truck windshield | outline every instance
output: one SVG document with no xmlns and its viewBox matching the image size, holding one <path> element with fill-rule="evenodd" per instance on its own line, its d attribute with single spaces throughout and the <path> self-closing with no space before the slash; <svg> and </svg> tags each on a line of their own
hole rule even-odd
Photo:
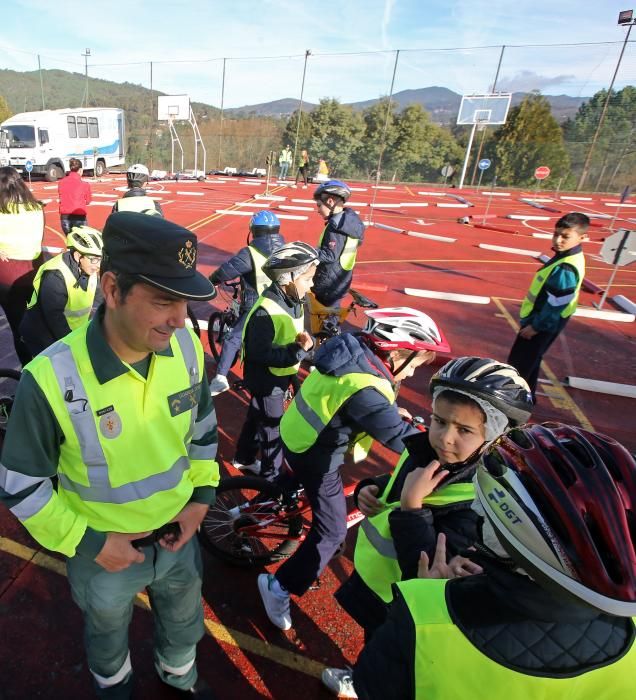
<svg viewBox="0 0 636 700">
<path fill-rule="evenodd" d="M 33 126 L 23 125 L 5 125 L 4 130 L 8 132 L 10 148 L 33 148 L 36 146 L 35 139 L 35 131 Z"/>
</svg>

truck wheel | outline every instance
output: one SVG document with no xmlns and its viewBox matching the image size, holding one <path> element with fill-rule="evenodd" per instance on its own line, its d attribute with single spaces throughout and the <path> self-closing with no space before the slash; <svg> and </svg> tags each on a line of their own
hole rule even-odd
<svg viewBox="0 0 636 700">
<path fill-rule="evenodd" d="M 55 182 L 59 179 L 64 177 L 64 171 L 56 164 L 52 163 L 47 166 L 45 174 L 45 178 L 47 182 Z"/>
<path fill-rule="evenodd" d="M 98 160 L 95 166 L 95 176 L 98 177 L 102 177 L 106 172 L 106 167 L 104 161 L 100 160 Z"/>
</svg>

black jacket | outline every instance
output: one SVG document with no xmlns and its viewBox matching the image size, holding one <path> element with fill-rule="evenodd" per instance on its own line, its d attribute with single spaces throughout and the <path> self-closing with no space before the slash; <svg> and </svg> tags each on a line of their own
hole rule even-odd
<svg viewBox="0 0 636 700">
<path fill-rule="evenodd" d="M 478 650 L 492 660 L 517 672 L 565 679 L 615 662 L 629 650 L 635 640 L 635 628 L 632 619 L 609 616 L 542 588 L 526 576 L 513 573 L 496 563 L 478 560 L 485 568 L 485 574 L 448 581 L 446 585 L 446 601 L 452 621 Z M 412 618 L 404 599 L 395 588 L 393 603 L 387 620 L 361 652 L 353 674 L 354 686 L 359 700 L 410 700 L 415 698 L 415 630 Z M 514 694 L 514 687 L 506 697 L 493 696 L 485 677 L 468 679 L 472 700 L 506 700 Z M 602 700 L 622 700 L 608 687 Z M 462 673 L 461 658 L 457 658 L 457 672 Z"/>
<path fill-rule="evenodd" d="M 241 313 L 249 311 L 258 298 L 256 287 L 256 279 L 251 255 L 247 245 L 238 251 L 235 255 L 224 263 L 210 276 L 210 280 L 213 284 L 217 284 L 238 278 L 241 282 Z M 250 245 L 260 251 L 264 256 L 269 257 L 273 251 L 285 244 L 284 238 L 279 234 L 260 236 L 254 238 Z"/>
<path fill-rule="evenodd" d="M 331 306 L 343 298 L 348 291 L 352 280 L 352 271 L 345 271 L 340 264 L 340 258 L 348 237 L 358 239 L 361 245 L 364 238 L 364 224 L 354 210 L 345 208 L 342 212 L 330 217 L 327 223 L 318 252 L 320 261 L 313 282 L 313 291 L 318 301 L 326 306 Z"/>
<path fill-rule="evenodd" d="M 291 467 L 299 472 L 310 468 L 313 473 L 324 473 L 336 470 L 343 464 L 346 452 L 355 437 L 361 433 L 367 433 L 394 452 L 399 453 L 404 449 L 403 439 L 417 430 L 400 417 L 395 403 L 390 403 L 377 389 L 369 387 L 357 392 L 349 398 L 318 436 L 314 445 L 305 452 L 298 454 L 285 449 L 286 456 Z M 366 373 L 392 380 L 388 371 L 373 353 L 352 334 L 344 333 L 323 343 L 314 354 L 315 371 L 336 377 L 351 373 Z"/>
<path fill-rule="evenodd" d="M 282 346 L 274 345 L 275 328 L 269 314 L 265 309 L 258 307 L 250 317 L 245 328 L 244 345 L 244 383 L 254 396 L 269 396 L 275 389 L 285 391 L 294 375 L 278 376 L 271 373 L 268 367 L 287 367 L 296 364 L 306 357 L 307 353 L 299 345 L 294 342 Z M 303 304 L 292 301 L 277 284 L 272 284 L 265 291 L 263 295 L 275 301 L 292 318 L 300 318 L 303 314 Z"/>
</svg>

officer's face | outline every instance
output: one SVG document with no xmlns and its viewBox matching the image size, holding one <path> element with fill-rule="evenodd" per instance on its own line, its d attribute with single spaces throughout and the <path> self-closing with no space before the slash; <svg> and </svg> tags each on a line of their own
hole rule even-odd
<svg viewBox="0 0 636 700">
<path fill-rule="evenodd" d="M 434 401 L 432 418 L 429 430 L 429 440 L 441 463 L 462 462 L 467 459 L 484 443 L 485 433 L 484 414 L 476 403 L 472 404 L 454 404 L 440 396 Z"/>
<path fill-rule="evenodd" d="M 112 273 L 104 273 L 102 285 L 108 312 L 105 321 L 105 329 L 108 342 L 120 358 L 128 362 L 140 361 L 151 352 L 165 350 L 169 345 L 171 337 L 176 329 L 184 327 L 187 313 L 187 301 L 173 296 L 144 283 L 135 284 L 123 301 L 116 287 Z"/>
</svg>

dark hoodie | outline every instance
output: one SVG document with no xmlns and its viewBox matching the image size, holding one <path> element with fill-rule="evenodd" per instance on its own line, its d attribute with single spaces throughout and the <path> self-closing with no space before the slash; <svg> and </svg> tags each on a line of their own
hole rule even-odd
<svg viewBox="0 0 636 700">
<path fill-rule="evenodd" d="M 317 268 L 313 284 L 313 291 L 318 301 L 326 306 L 332 306 L 342 299 L 348 291 L 352 281 L 352 270 L 348 271 L 341 268 L 340 257 L 344 249 L 348 237 L 360 240 L 358 247 L 362 244 L 364 237 L 364 224 L 354 210 L 346 208 L 341 212 L 329 217 L 318 252 L 320 262 Z"/>
<path fill-rule="evenodd" d="M 417 430 L 399 416 L 396 403 L 390 403 L 377 389 L 369 387 L 359 391 L 349 398 L 318 436 L 315 444 L 308 450 L 299 454 L 285 449 L 286 457 L 292 469 L 302 471 L 310 467 L 313 474 L 335 471 L 343 464 L 346 451 L 353 440 L 359 433 L 367 433 L 385 446 L 397 453 L 401 453 L 404 448 L 404 438 Z M 314 356 L 315 370 L 325 375 L 337 377 L 353 373 L 367 373 L 393 381 L 391 375 L 377 357 L 353 334 L 345 333 L 328 340 L 319 347 Z"/>
</svg>

